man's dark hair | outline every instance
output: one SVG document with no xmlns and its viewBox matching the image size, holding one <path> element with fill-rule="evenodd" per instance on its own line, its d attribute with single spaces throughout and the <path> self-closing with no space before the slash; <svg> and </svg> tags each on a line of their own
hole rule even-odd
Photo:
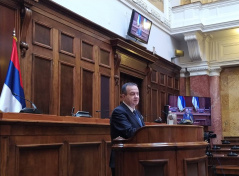
<svg viewBox="0 0 239 176">
<path fill-rule="evenodd" d="M 129 82 L 127 83 L 126 83 L 122 86 L 121 93 L 127 95 L 127 89 L 126 91 L 127 86 L 137 86 L 138 87 L 136 83 Z"/>
</svg>

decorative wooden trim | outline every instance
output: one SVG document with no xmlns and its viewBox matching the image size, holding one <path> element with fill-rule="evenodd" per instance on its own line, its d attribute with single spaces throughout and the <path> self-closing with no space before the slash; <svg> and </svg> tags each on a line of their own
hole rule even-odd
<svg viewBox="0 0 239 176">
<path fill-rule="evenodd" d="M 73 36 L 73 35 L 66 32 L 60 31 L 59 34 L 59 52 L 70 56 L 75 58 L 76 57 L 75 54 L 75 36 Z M 61 49 L 61 38 L 63 33 L 65 35 L 73 38 L 73 43 L 72 44 L 73 46 L 72 51 L 73 49 L 72 53 L 69 52 Z"/>
<path fill-rule="evenodd" d="M 21 16 L 23 19 L 23 21 L 21 31 L 21 39 L 20 43 L 21 57 L 24 58 L 26 54 L 26 52 L 28 49 L 28 44 L 26 42 L 26 38 L 32 15 L 32 11 L 26 7 L 25 7 L 21 9 Z"/>
<path fill-rule="evenodd" d="M 151 160 L 139 160 L 140 164 L 144 167 L 145 175 L 147 175 L 147 171 L 149 171 L 153 168 L 159 168 L 159 166 L 162 166 L 162 171 L 159 171 L 164 174 L 162 175 L 169 176 L 169 166 L 168 168 L 169 159 L 153 159 Z"/>
<path fill-rule="evenodd" d="M 57 149 L 58 147 L 59 151 L 60 158 L 62 158 L 63 154 L 62 155 L 63 151 L 63 150 L 60 149 L 64 146 L 64 143 L 52 143 L 48 144 L 36 144 L 20 145 L 16 145 L 15 148 L 16 154 L 15 158 L 16 164 L 16 168 L 15 172 L 16 176 L 19 176 L 19 171 L 20 155 L 20 150 L 37 149 L 35 150 L 40 149 L 46 149 L 53 148 Z M 59 165 L 61 165 L 64 163 L 60 162 L 59 161 Z"/>
<path fill-rule="evenodd" d="M 53 49 L 52 46 L 52 27 L 49 26 L 41 22 L 33 20 L 33 44 L 38 45 L 38 46 L 46 48 L 52 50 Z M 40 25 L 42 25 L 46 27 L 50 28 L 50 45 L 48 45 L 41 43 L 37 42 L 35 38 L 35 29 L 36 23 Z"/>
<path fill-rule="evenodd" d="M 147 65 L 146 69 L 145 72 L 146 70 L 147 80 L 147 93 L 149 93 L 151 89 L 151 82 L 152 68 L 151 69 L 150 65 Z"/>
<path fill-rule="evenodd" d="M 208 176 L 208 158 L 206 155 L 202 157 L 188 158 L 184 159 L 184 170 L 185 176 L 188 176 L 187 171 L 187 165 L 190 164 L 197 164 L 198 170 L 199 171 L 200 171 L 199 164 L 197 163 L 202 162 L 206 163 L 205 164 L 205 171 L 206 175 L 204 176 Z M 202 173 L 198 173 L 198 175 L 202 175 Z"/>
<path fill-rule="evenodd" d="M 119 86 L 119 81 L 120 77 L 119 72 L 119 68 L 121 60 L 121 55 L 117 53 L 115 53 L 114 58 L 114 62 L 115 72 L 114 70 L 115 74 L 114 72 L 115 85 L 118 86 Z"/>
<path fill-rule="evenodd" d="M 142 46 L 135 46 L 138 44 L 132 44 L 128 43 L 125 41 L 121 39 L 118 38 L 116 39 L 111 40 L 111 44 L 116 53 L 117 50 L 122 51 L 120 52 L 125 53 L 140 59 L 149 64 L 150 64 L 154 63 L 157 59 L 153 53 L 146 50 L 146 48 L 142 49 L 141 50 Z"/>
<path fill-rule="evenodd" d="M 81 44 L 80 48 L 81 54 L 81 60 L 89 62 L 95 64 L 95 60 L 94 49 L 94 44 L 91 42 L 85 40 L 81 40 Z M 92 45 L 92 60 L 84 57 L 82 55 L 83 51 L 82 46 L 83 48 L 83 43 L 85 43 L 91 45 Z"/>
<path fill-rule="evenodd" d="M 99 47 L 99 56 L 100 60 L 99 58 L 99 65 L 103 67 L 111 69 L 111 62 L 112 64 L 111 57 L 111 53 L 112 55 L 111 50 L 103 48 L 104 47 Z M 100 59 L 100 54 L 101 51 L 104 51 L 109 53 L 109 65 L 106 65 L 100 62 L 101 57 Z"/>
</svg>

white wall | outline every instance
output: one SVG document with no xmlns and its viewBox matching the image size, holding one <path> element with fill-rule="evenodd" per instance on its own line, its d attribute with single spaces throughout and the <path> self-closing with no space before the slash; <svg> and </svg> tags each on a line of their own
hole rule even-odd
<svg viewBox="0 0 239 176">
<path fill-rule="evenodd" d="M 52 0 L 59 4 L 84 17 L 97 24 L 125 38 L 126 38 L 127 33 L 132 11 L 132 3 L 127 4 L 121 0 L 72 0 L 68 1 L 64 0 Z M 179 48 L 179 43 L 166 32 L 161 29 L 156 22 L 154 24 L 154 19 L 150 19 L 153 23 L 150 35 L 148 45 L 140 43 L 141 45 L 145 46 L 148 50 L 153 51 L 153 47 L 155 47 L 156 54 L 170 61 L 172 56 L 173 58 L 175 48 Z M 137 11 L 143 13 L 146 17 L 150 18 L 146 13 L 142 11 L 138 8 Z"/>
</svg>

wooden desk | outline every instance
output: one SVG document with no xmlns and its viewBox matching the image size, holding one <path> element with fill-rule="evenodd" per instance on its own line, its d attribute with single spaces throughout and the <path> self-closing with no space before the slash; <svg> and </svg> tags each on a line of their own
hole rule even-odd
<svg viewBox="0 0 239 176">
<path fill-rule="evenodd" d="M 97 176 L 110 176 L 109 160 L 111 148 L 111 144 L 109 123 L 109 119 L 83 118 L 64 116 L 66 117 L 61 116 L 34 114 L 4 113 L 0 113 L 0 175 L 3 176 Z"/>
<path fill-rule="evenodd" d="M 116 176 L 151 176 L 158 175 L 175 176 L 198 175 L 202 175 L 207 176 L 208 174 L 207 156 L 205 154 L 206 147 L 208 144 L 203 139 L 203 127 L 194 125 L 163 125 L 147 126 L 139 129 L 133 137 L 127 140 L 120 138 L 115 139 L 112 147 L 116 154 Z"/>
<path fill-rule="evenodd" d="M 193 114 L 194 122 L 195 125 L 210 126 L 211 124 L 211 114 L 207 112 L 201 113 L 195 112 L 191 113 Z M 177 115 L 177 121 L 180 122 L 183 117 L 183 116 L 185 112 L 171 112 L 174 113 Z"/>
</svg>

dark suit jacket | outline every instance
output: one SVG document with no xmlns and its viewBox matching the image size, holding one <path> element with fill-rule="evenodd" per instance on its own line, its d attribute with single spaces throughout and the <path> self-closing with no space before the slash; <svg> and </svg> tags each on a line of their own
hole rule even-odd
<svg viewBox="0 0 239 176">
<path fill-rule="evenodd" d="M 138 121 L 135 116 L 127 106 L 123 103 L 122 103 L 117 107 L 116 107 L 112 113 L 110 121 L 111 139 L 112 140 L 120 136 L 126 139 L 127 139 L 133 136 L 137 129 L 141 128 L 141 127 Z M 114 152 L 111 152 L 110 165 L 111 169 L 115 167 L 115 159 Z M 145 125 L 141 115 L 139 111 L 136 110 L 136 112 L 140 118 L 143 126 Z"/>
</svg>

